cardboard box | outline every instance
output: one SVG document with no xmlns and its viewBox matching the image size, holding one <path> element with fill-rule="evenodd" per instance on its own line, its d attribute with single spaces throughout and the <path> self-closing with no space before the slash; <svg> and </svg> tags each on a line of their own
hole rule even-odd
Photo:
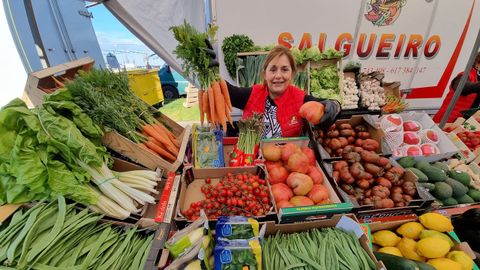
<svg viewBox="0 0 480 270">
<path fill-rule="evenodd" d="M 373 139 L 380 143 L 380 149 L 376 152 L 383 155 L 390 156 L 392 151 L 387 145 L 384 139 L 384 133 L 381 129 L 377 129 L 370 125 L 364 120 L 363 116 L 357 115 L 358 116 L 353 116 L 349 119 L 337 120 L 334 124 L 339 125 L 345 123 L 351 124 L 353 127 L 362 124 L 366 126 L 370 135 L 372 140 Z M 316 131 L 310 130 L 309 135 L 316 143 L 313 148 L 318 154 L 322 161 L 326 161 L 337 160 L 341 159 L 341 157 L 332 157 L 325 149 L 322 145 L 316 142 L 316 135 Z"/>
<path fill-rule="evenodd" d="M 63 83 L 67 80 L 73 80 L 75 76 L 80 70 L 87 71 L 91 70 L 94 64 L 94 60 L 88 57 L 43 69 L 35 72 L 29 73 L 25 87 L 24 92 L 27 98 L 26 102 L 28 105 L 37 106 L 43 103 L 44 96 L 60 88 Z"/>
<path fill-rule="evenodd" d="M 436 131 L 439 137 L 439 142 L 436 146 L 440 149 L 440 154 L 436 154 L 428 156 L 416 156 L 415 159 L 418 160 L 425 160 L 429 162 L 433 162 L 438 161 L 442 159 L 448 159 L 460 151 L 447 136 L 426 113 L 409 112 L 407 113 L 401 113 L 400 115 L 404 121 L 412 120 L 420 123 L 423 129 L 432 129 Z M 378 116 L 373 116 L 369 115 L 363 117 L 365 120 L 378 129 L 380 129 L 379 125 L 380 119 Z M 403 156 L 394 156 L 395 160 L 400 158 Z M 393 153 L 393 149 L 390 148 L 389 152 Z"/>
<path fill-rule="evenodd" d="M 206 197 L 201 193 L 200 188 L 205 182 L 205 178 L 210 178 L 213 186 L 217 183 L 228 173 L 237 174 L 246 172 L 247 173 L 258 175 L 263 179 L 265 179 L 265 170 L 261 167 L 257 166 L 255 167 L 241 167 L 219 168 L 200 168 L 186 167 L 183 172 L 180 187 L 176 210 L 174 220 L 178 228 L 183 228 L 190 222 L 181 213 L 189 208 L 191 203 L 202 200 Z M 275 220 L 275 214 L 273 205 L 271 205 L 268 213 L 264 215 L 254 217 L 260 221 Z M 270 201 L 273 202 L 273 198 L 271 194 L 270 187 L 267 180 L 267 184 L 269 191 Z M 212 227 L 217 220 L 210 220 L 211 225 Z M 190 190 L 186 190 L 190 185 L 194 185 Z"/>
<path fill-rule="evenodd" d="M 363 231 L 354 215 L 350 214 L 344 215 L 335 215 L 330 219 L 324 220 L 320 220 L 308 222 L 304 222 L 289 224 L 276 224 L 272 222 L 266 223 L 266 236 L 271 235 L 278 233 L 289 233 L 304 232 L 314 228 L 319 228 L 338 227 L 343 229 L 347 231 L 353 231 L 359 238 L 360 243 L 362 247 L 367 253 L 370 258 L 374 261 L 376 265 L 376 269 L 386 269 L 382 262 L 380 262 L 376 259 L 368 245 L 369 240 L 367 236 L 363 232 Z"/>
<path fill-rule="evenodd" d="M 316 166 L 322 172 L 324 179 L 323 185 L 328 189 L 330 196 L 330 203 L 326 204 L 310 206 L 295 207 L 281 208 L 279 209 L 274 202 L 275 209 L 280 223 L 288 223 L 302 221 L 308 221 L 329 218 L 335 214 L 350 212 L 353 206 L 350 202 L 346 202 L 341 199 L 334 188 L 332 186 L 324 172 L 317 162 Z M 311 141 L 304 137 L 299 137 L 295 138 L 283 138 L 265 139 L 261 141 L 261 146 L 268 143 L 283 144 L 290 142 L 302 147 L 311 147 Z M 267 179 L 268 177 L 268 171 L 267 173 Z"/>
<path fill-rule="evenodd" d="M 419 222 L 418 217 L 414 217 L 404 220 L 384 222 L 374 222 L 366 224 L 369 228 L 368 238 L 370 243 L 372 242 L 372 234 L 377 231 L 384 230 L 389 230 L 395 232 L 398 227 L 408 222 L 415 221 Z M 453 230 L 447 233 L 456 245 L 453 248 L 453 250 L 464 251 L 468 255 L 474 260 L 476 257 L 474 253 L 470 247 L 467 242 L 460 242 L 460 240 Z M 473 270 L 479 270 L 478 266 L 474 263 Z M 378 246 L 373 245 L 374 250 L 378 250 Z"/>
<path fill-rule="evenodd" d="M 175 172 L 182 164 L 186 149 L 187 144 L 189 140 L 191 132 L 191 126 L 183 127 L 165 115 L 159 112 L 158 120 L 171 130 L 171 131 L 180 142 L 180 146 L 179 153 L 176 160 L 172 163 L 153 153 L 141 147 L 137 144 L 115 131 L 106 132 L 102 140 L 103 144 L 114 151 L 132 160 L 133 161 L 142 165 L 149 169 L 154 170 L 157 168 L 161 168 L 165 177 L 167 176 L 168 172 Z"/>
<path fill-rule="evenodd" d="M 457 135 L 458 128 L 452 132 L 448 133 L 447 132 L 447 136 L 451 141 L 458 149 L 459 151 L 456 155 L 461 159 L 466 161 L 467 163 L 472 161 L 478 156 L 478 152 L 480 152 L 480 149 L 474 152 L 471 151 L 463 142 Z"/>
</svg>

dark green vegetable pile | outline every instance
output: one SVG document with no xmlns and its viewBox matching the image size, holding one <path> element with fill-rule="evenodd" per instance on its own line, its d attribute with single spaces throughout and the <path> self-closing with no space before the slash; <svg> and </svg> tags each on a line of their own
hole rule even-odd
<svg viewBox="0 0 480 270">
<path fill-rule="evenodd" d="M 236 71 L 237 67 L 236 65 L 237 53 L 242 52 L 251 52 L 254 48 L 254 44 L 252 40 L 246 35 L 242 35 L 234 34 L 234 35 L 227 37 L 223 40 L 222 49 L 224 56 L 224 60 L 227 70 L 229 74 L 232 78 L 236 78 Z"/>
</svg>

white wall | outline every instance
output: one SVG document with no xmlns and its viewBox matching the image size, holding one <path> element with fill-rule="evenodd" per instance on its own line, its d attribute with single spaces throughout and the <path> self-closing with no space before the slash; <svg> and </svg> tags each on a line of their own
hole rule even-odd
<svg viewBox="0 0 480 270">
<path fill-rule="evenodd" d="M 3 4 L 1 4 L 0 17 L 0 94 L 0 107 L 5 105 L 13 99 L 17 97 L 21 98 L 22 96 L 27 76 L 26 72 L 24 68 L 10 32 L 6 18 Z"/>
</svg>

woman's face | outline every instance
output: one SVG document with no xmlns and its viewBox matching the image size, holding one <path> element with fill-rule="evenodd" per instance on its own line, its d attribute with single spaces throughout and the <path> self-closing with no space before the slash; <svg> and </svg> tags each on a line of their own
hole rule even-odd
<svg viewBox="0 0 480 270">
<path fill-rule="evenodd" d="M 282 95 L 290 83 L 292 79 L 293 72 L 288 59 L 286 55 L 280 55 L 273 59 L 268 65 L 265 71 L 265 75 L 264 77 L 268 87 L 269 93 L 271 98 L 274 99 Z"/>
</svg>

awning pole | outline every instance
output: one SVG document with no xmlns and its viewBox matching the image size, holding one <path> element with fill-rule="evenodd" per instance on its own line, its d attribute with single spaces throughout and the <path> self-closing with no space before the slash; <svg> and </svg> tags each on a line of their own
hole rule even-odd
<svg viewBox="0 0 480 270">
<path fill-rule="evenodd" d="M 471 69 L 474 63 L 476 57 L 478 53 L 480 44 L 480 28 L 478 33 L 470 56 L 466 66 L 465 71 L 462 77 L 461 78 L 453 97 L 439 125 L 439 126 L 442 130 L 447 121 L 453 109 L 456 104 L 458 99 L 462 92 L 468 77 Z"/>
</svg>

